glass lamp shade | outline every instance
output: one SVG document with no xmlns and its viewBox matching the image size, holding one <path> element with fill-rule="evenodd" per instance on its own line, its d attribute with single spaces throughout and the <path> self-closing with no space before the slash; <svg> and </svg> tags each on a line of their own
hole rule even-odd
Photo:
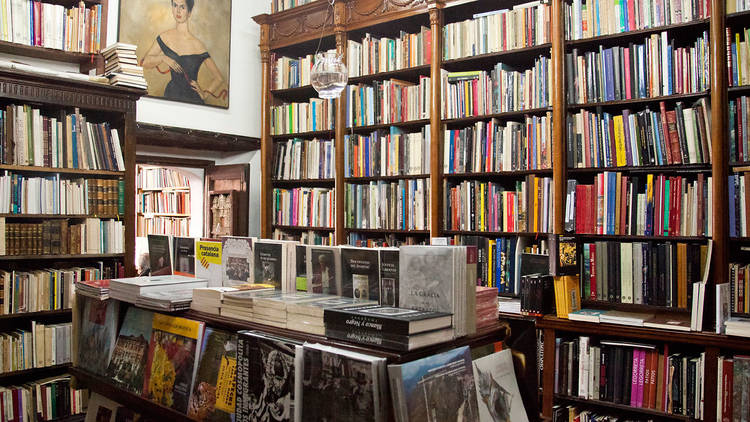
<svg viewBox="0 0 750 422">
<path fill-rule="evenodd" d="M 322 53 L 318 53 L 315 58 L 315 63 L 312 69 L 310 77 L 312 86 L 318 93 L 320 98 L 325 99 L 334 99 L 338 97 L 347 84 L 348 78 L 348 71 L 339 54 L 337 54 L 335 50 Z"/>
</svg>

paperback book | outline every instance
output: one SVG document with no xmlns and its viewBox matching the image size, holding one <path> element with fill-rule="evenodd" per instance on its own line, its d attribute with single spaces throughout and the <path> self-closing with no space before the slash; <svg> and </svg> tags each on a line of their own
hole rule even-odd
<svg viewBox="0 0 750 422">
<path fill-rule="evenodd" d="M 173 273 L 172 258 L 172 241 L 169 235 L 158 235 L 148 234 L 148 243 L 150 270 L 150 274 L 154 276 L 163 275 L 169 275 Z"/>
<path fill-rule="evenodd" d="M 195 238 L 187 237 L 173 237 L 174 263 L 174 274 L 188 276 L 195 276 L 196 240 Z"/>
<path fill-rule="evenodd" d="M 195 263 L 195 273 L 196 277 L 207 279 L 209 287 L 219 287 L 223 285 L 222 256 L 222 242 L 218 241 L 201 240 L 196 242 Z"/>
<path fill-rule="evenodd" d="M 234 421 L 235 407 L 235 381 L 237 365 L 237 334 L 206 327 L 201 346 L 200 358 L 187 413 L 190 418 L 201 421 L 230 422 Z"/>
<path fill-rule="evenodd" d="M 399 305 L 399 248 L 379 248 L 380 260 L 380 292 L 379 299 L 381 305 L 395 307 Z"/>
<path fill-rule="evenodd" d="M 117 326 L 119 306 L 119 302 L 111 300 L 101 301 L 85 297 L 81 319 L 78 340 L 78 353 L 77 366 L 83 369 L 98 375 L 104 375 L 114 347 L 117 335 Z"/>
<path fill-rule="evenodd" d="M 222 266 L 223 272 L 222 277 L 223 285 L 231 287 L 240 284 L 253 282 L 253 239 L 248 237 L 228 237 L 222 237 Z"/>
<path fill-rule="evenodd" d="M 476 386 L 479 417 L 479 422 L 509 421 L 528 422 L 528 417 L 526 413 L 516 379 L 511 349 L 507 349 L 472 361 L 473 373 Z"/>
<path fill-rule="evenodd" d="M 338 247 L 326 246 L 307 246 L 307 291 L 311 293 L 320 293 L 338 295 L 342 295 L 341 278 L 341 269 L 340 250 Z"/>
<path fill-rule="evenodd" d="M 127 309 L 125 317 L 117 339 L 113 353 L 105 375 L 119 387 L 138 395 L 142 393 L 145 366 L 153 322 L 153 312 L 132 306 Z"/>
<path fill-rule="evenodd" d="M 374 300 L 379 301 L 380 288 L 379 285 L 379 274 L 380 270 L 379 253 L 377 249 L 367 248 L 342 247 L 340 250 L 342 265 L 342 296 L 347 297 L 364 300 Z"/>
</svg>

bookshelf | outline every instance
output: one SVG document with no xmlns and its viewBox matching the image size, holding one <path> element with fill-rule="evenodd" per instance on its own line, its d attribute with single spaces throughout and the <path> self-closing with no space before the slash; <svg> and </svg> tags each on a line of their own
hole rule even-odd
<svg viewBox="0 0 750 422">
<path fill-rule="evenodd" d="M 189 178 L 177 169 L 162 167 L 155 167 L 139 164 L 136 171 L 137 237 L 145 237 L 149 234 L 165 234 L 177 236 L 190 236 L 191 214 L 191 194 L 196 195 L 191 190 Z"/>
</svg>

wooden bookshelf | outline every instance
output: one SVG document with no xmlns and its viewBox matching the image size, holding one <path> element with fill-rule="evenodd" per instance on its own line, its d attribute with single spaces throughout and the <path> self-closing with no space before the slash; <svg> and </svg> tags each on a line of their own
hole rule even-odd
<svg viewBox="0 0 750 422">
<path fill-rule="evenodd" d="M 408 175 L 386 176 L 359 177 L 346 177 L 345 180 L 348 183 L 365 183 L 381 181 L 391 181 L 406 180 L 423 179 L 427 179 L 431 176 L 428 174 L 416 174 L 414 175 Z"/>
<path fill-rule="evenodd" d="M 652 417 L 661 420 L 692 421 L 692 418 L 686 416 L 671 414 L 654 409 L 634 407 L 628 405 L 599 400 L 586 399 L 582 398 L 559 394 L 555 394 L 555 399 L 567 403 L 577 404 L 586 407 L 592 407 L 600 409 L 605 409 L 609 411 L 615 410 L 619 412 L 623 412 L 634 417 Z"/>
<path fill-rule="evenodd" d="M 656 165 L 636 166 L 608 167 L 573 168 L 567 170 L 569 174 L 595 174 L 605 172 L 642 173 L 656 173 L 679 174 L 689 174 L 711 172 L 710 164 L 684 164 L 682 165 L 666 165 L 660 166 Z"/>
<path fill-rule="evenodd" d="M 493 179 L 502 178 L 521 177 L 529 175 L 552 175 L 552 168 L 548 169 L 513 170 L 496 172 L 474 172 L 452 173 L 445 173 L 443 177 L 446 179 Z"/>
<path fill-rule="evenodd" d="M 91 259 L 116 259 L 123 258 L 124 253 L 113 253 L 111 254 L 89 254 L 45 255 L 10 255 L 0 256 L 0 261 L 22 261 L 45 260 L 68 260 Z"/>
<path fill-rule="evenodd" d="M 122 177 L 127 173 L 121 171 L 99 170 L 76 169 L 64 168 L 29 166 L 0 164 L 0 170 L 12 171 L 14 172 L 34 174 L 57 174 L 74 175 L 90 177 L 109 178 L 118 178 Z"/>
<path fill-rule="evenodd" d="M 430 76 L 430 65 L 423 65 L 408 68 L 371 74 L 363 75 L 357 77 L 349 78 L 348 84 L 355 85 L 362 83 L 367 83 L 378 80 L 385 80 L 393 78 L 397 79 L 406 80 L 413 82 L 417 82 L 420 76 Z"/>
<path fill-rule="evenodd" d="M 13 219 L 83 219 L 88 218 L 111 219 L 123 218 L 123 215 L 114 215 L 102 214 L 104 215 L 88 214 L 0 214 L 0 218 Z"/>
<path fill-rule="evenodd" d="M 387 124 L 380 124 L 364 126 L 358 126 L 348 127 L 346 131 L 351 131 L 355 133 L 371 133 L 371 132 L 383 129 L 388 129 L 391 127 L 397 127 L 406 130 L 413 129 L 417 129 L 431 123 L 429 119 L 419 119 L 421 120 L 416 120 L 401 122 L 395 122 Z"/>
<path fill-rule="evenodd" d="M 306 226 L 299 226 L 277 225 L 273 225 L 273 227 L 280 230 L 299 231 L 334 231 L 335 229 L 331 227 Z"/>
<path fill-rule="evenodd" d="M 651 104 L 655 104 L 663 101 L 667 102 L 686 101 L 693 101 L 706 96 L 710 93 L 704 91 L 704 92 L 681 94 L 677 94 L 662 96 L 638 98 L 631 99 L 583 103 L 571 104 L 567 107 L 571 110 L 586 108 L 611 107 L 620 108 L 624 106 L 643 106 Z"/>
<path fill-rule="evenodd" d="M 537 108 L 488 114 L 483 115 L 449 119 L 443 119 L 442 122 L 447 125 L 451 126 L 458 125 L 464 126 L 468 124 L 480 121 L 495 119 L 501 121 L 516 120 L 524 118 L 525 116 L 542 115 L 553 110 L 549 107 L 543 107 L 541 108 Z"/>
<path fill-rule="evenodd" d="M 285 140 L 293 138 L 318 138 L 322 137 L 331 138 L 334 134 L 334 130 L 322 130 L 318 131 L 312 131 L 287 134 L 269 135 L 275 140 Z"/>
<path fill-rule="evenodd" d="M 384 234 L 407 235 L 425 235 L 425 236 L 430 234 L 430 230 L 415 230 L 383 229 L 375 229 L 353 228 L 347 227 L 346 230 L 348 232 L 355 232 L 371 234 Z"/>
<path fill-rule="evenodd" d="M 0 373 L 0 383 L 22 379 L 25 380 L 37 378 L 55 373 L 61 373 L 66 371 L 71 368 L 70 362 L 65 364 L 55 365 L 8 372 Z"/>
<path fill-rule="evenodd" d="M 33 312 L 16 313 L 4 314 L 0 314 L 0 321 L 30 319 L 28 320 L 37 319 L 55 318 L 62 317 L 70 317 L 71 313 L 71 309 L 59 309 L 61 310 L 56 310 Z"/>
<path fill-rule="evenodd" d="M 599 44 L 608 45 L 610 41 L 615 41 L 615 45 L 625 42 L 642 39 L 646 36 L 665 31 L 675 31 L 690 30 L 695 31 L 708 28 L 709 23 L 709 19 L 697 19 L 692 21 L 656 27 L 605 35 L 575 40 L 566 40 L 565 45 L 571 47 L 579 47 L 598 46 Z"/>
</svg>

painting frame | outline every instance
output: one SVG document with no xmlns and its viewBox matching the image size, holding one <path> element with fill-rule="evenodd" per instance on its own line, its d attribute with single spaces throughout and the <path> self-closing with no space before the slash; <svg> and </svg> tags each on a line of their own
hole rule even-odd
<svg viewBox="0 0 750 422">
<path fill-rule="evenodd" d="M 174 10 L 174 4 L 185 5 L 187 0 L 119 0 L 117 38 L 119 42 L 136 45 L 136 53 L 138 64 L 144 66 L 144 76 L 149 85 L 146 97 L 185 104 L 205 106 L 223 109 L 229 109 L 231 54 L 232 0 L 192 0 L 193 6 L 186 19 L 184 15 L 180 16 Z M 170 43 L 161 39 L 164 34 L 166 39 L 170 34 L 180 36 L 177 28 L 181 23 L 179 18 L 186 20 L 188 30 L 193 39 L 193 46 L 199 46 L 202 52 L 180 54 L 168 47 Z M 159 52 L 170 58 L 176 57 L 180 59 L 177 67 L 183 72 L 178 72 L 163 62 L 154 65 L 155 56 L 147 57 L 148 53 Z M 195 81 L 202 94 L 198 94 L 194 86 Z M 213 28 L 226 28 L 220 31 L 213 31 Z M 187 56 L 196 56 L 191 62 Z M 221 80 L 216 87 L 217 78 Z M 157 41 L 157 35 L 161 41 Z"/>
</svg>

